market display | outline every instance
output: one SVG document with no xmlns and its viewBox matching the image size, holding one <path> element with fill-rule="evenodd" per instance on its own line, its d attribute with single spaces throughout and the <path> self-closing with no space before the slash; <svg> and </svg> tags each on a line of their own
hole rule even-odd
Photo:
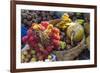
<svg viewBox="0 0 100 73">
<path fill-rule="evenodd" d="M 21 62 L 24 63 L 30 62 L 47 61 L 59 61 L 76 60 L 83 60 L 90 59 L 90 22 L 90 15 L 87 13 L 69 12 L 46 11 L 28 10 L 21 10 Z"/>
</svg>

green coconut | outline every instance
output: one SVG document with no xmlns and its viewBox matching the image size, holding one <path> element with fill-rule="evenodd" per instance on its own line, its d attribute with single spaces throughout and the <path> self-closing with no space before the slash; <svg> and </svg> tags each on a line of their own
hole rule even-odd
<svg viewBox="0 0 100 73">
<path fill-rule="evenodd" d="M 84 31 L 83 26 L 77 23 L 73 23 L 68 27 L 67 31 L 67 35 L 70 40 L 76 42 L 78 42 L 82 40 L 84 33 Z"/>
</svg>

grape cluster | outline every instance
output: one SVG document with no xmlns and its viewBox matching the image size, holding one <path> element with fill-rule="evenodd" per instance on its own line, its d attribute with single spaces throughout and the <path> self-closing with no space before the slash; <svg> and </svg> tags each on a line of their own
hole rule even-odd
<svg viewBox="0 0 100 73">
<path fill-rule="evenodd" d="M 37 59 L 35 55 L 35 50 L 31 49 L 27 49 L 29 50 L 25 50 L 21 52 L 21 60 L 22 64 L 24 62 L 33 62 L 37 61 Z"/>
</svg>

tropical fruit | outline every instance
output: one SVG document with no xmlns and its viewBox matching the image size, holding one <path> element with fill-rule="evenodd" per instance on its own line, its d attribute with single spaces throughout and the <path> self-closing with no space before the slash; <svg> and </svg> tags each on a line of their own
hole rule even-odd
<svg viewBox="0 0 100 73">
<path fill-rule="evenodd" d="M 86 39 L 86 45 L 89 50 L 90 48 L 90 37 L 89 35 Z"/>
<path fill-rule="evenodd" d="M 70 40 L 77 42 L 81 40 L 82 40 L 84 34 L 84 30 L 82 26 L 82 25 L 75 23 L 74 23 L 70 25 L 67 30 L 67 35 Z"/>
<path fill-rule="evenodd" d="M 86 34 L 88 34 L 89 36 L 90 32 L 90 24 L 88 23 L 84 23 L 84 27 Z"/>
</svg>

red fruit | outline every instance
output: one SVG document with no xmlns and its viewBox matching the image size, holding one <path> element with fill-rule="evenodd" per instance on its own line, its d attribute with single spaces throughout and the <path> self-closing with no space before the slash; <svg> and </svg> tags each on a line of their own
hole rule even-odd
<svg viewBox="0 0 100 73">
<path fill-rule="evenodd" d="M 41 52 L 37 52 L 36 55 L 38 57 L 42 55 L 42 53 Z"/>
<path fill-rule="evenodd" d="M 45 59 L 45 55 L 42 55 L 37 58 L 40 60 L 40 61 Z"/>
<path fill-rule="evenodd" d="M 42 24 L 41 25 L 46 28 L 48 27 L 49 23 L 50 22 L 44 21 L 40 23 Z"/>
<path fill-rule="evenodd" d="M 33 49 L 37 52 L 41 52 L 39 48 L 35 48 Z"/>
<path fill-rule="evenodd" d="M 25 43 L 28 41 L 28 36 L 24 36 L 23 38 L 22 36 L 22 42 Z"/>
<path fill-rule="evenodd" d="M 60 32 L 59 29 L 54 27 L 52 30 L 53 33 L 59 33 Z"/>
<path fill-rule="evenodd" d="M 40 30 L 44 31 L 45 29 L 45 27 L 40 24 Z"/>
<path fill-rule="evenodd" d="M 37 44 L 39 42 L 39 38 L 35 35 L 32 37 L 35 39 L 33 39 Z"/>
<path fill-rule="evenodd" d="M 53 39 L 52 41 L 55 46 L 59 46 L 60 45 L 60 41 L 58 40 Z"/>
<path fill-rule="evenodd" d="M 28 40 L 30 42 L 34 40 L 34 37 L 32 36 L 30 36 Z"/>
<path fill-rule="evenodd" d="M 35 41 L 31 41 L 27 43 L 33 48 L 35 48 L 37 44 Z"/>
<path fill-rule="evenodd" d="M 51 48 L 47 48 L 47 50 L 50 54 L 51 53 L 53 49 Z"/>
<path fill-rule="evenodd" d="M 46 50 L 44 48 L 40 48 L 38 49 L 42 52 Z"/>
<path fill-rule="evenodd" d="M 30 28 L 27 32 L 27 35 L 30 36 L 31 36 L 33 32 Z"/>
<path fill-rule="evenodd" d="M 60 40 L 60 36 L 54 33 L 53 32 L 52 38 L 58 40 Z"/>
<path fill-rule="evenodd" d="M 48 46 L 46 50 L 50 53 L 53 49 L 55 47 L 51 46 Z"/>
<path fill-rule="evenodd" d="M 46 50 L 44 50 L 43 53 L 44 55 L 48 55 L 50 53 Z"/>
</svg>

